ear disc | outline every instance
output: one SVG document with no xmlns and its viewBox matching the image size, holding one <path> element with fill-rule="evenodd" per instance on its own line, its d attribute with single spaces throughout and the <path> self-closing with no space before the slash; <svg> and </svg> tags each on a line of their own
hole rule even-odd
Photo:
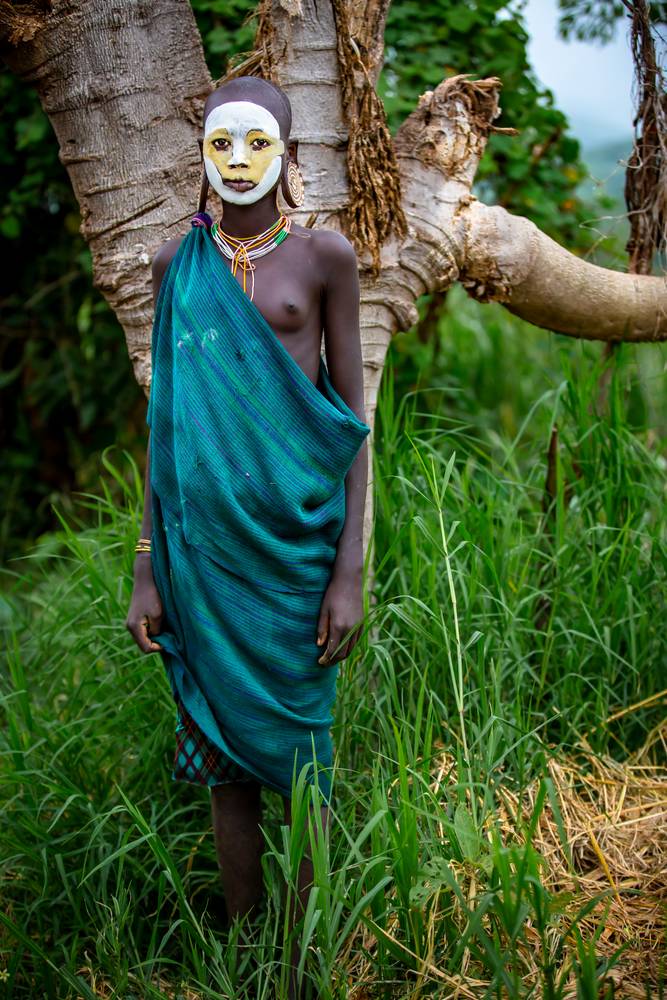
<svg viewBox="0 0 667 1000">
<path fill-rule="evenodd" d="M 281 190 L 286 202 L 290 207 L 297 208 L 303 204 L 305 192 L 303 178 L 298 167 L 294 161 L 289 160 L 281 178 Z"/>
</svg>

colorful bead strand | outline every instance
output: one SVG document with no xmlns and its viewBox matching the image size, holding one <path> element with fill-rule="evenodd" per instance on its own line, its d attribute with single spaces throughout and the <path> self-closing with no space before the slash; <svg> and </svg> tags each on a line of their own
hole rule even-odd
<svg viewBox="0 0 667 1000">
<path fill-rule="evenodd" d="M 253 260 L 265 255 L 275 249 L 286 237 L 289 233 L 291 228 L 291 219 L 282 214 L 276 223 L 263 232 L 255 236 L 242 239 L 228 235 L 221 230 L 219 223 L 214 223 L 211 228 L 211 234 L 216 244 L 226 258 L 232 261 L 231 272 L 235 276 L 239 265 L 243 272 L 243 289 L 246 293 L 246 273 L 250 270 L 252 281 L 250 299 L 254 298 L 254 275 L 255 267 Z"/>
</svg>

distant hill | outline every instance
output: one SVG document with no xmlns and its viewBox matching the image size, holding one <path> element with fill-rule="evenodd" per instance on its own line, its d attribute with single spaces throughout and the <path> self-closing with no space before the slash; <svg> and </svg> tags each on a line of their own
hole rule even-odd
<svg viewBox="0 0 667 1000">
<path fill-rule="evenodd" d="M 589 170 L 590 176 L 581 186 L 580 191 L 581 195 L 585 197 L 597 190 L 615 198 L 621 210 L 624 210 L 624 198 L 623 194 L 626 164 L 632 148 L 632 139 L 628 137 L 628 141 L 617 140 L 613 142 L 582 149 L 582 158 Z"/>
<path fill-rule="evenodd" d="M 626 141 L 620 140 L 582 148 L 581 158 L 588 168 L 589 176 L 579 187 L 578 192 L 583 199 L 591 204 L 593 210 L 588 226 L 602 237 L 612 237 L 613 244 L 606 243 L 606 251 L 601 245 L 594 259 L 599 263 L 606 266 L 618 266 L 625 258 L 624 250 L 629 234 L 624 195 L 625 173 L 627 161 L 632 149 L 632 138 Z M 595 194 L 602 194 L 614 198 L 614 206 L 603 210 L 595 207 Z M 607 252 L 612 255 L 607 259 Z"/>
</svg>

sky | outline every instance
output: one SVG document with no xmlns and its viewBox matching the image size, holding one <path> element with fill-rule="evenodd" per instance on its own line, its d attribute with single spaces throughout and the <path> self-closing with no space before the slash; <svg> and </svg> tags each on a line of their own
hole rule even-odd
<svg viewBox="0 0 667 1000">
<path fill-rule="evenodd" d="M 557 34 L 558 11 L 557 0 L 528 0 L 525 9 L 526 24 L 531 37 L 529 59 L 540 81 L 554 93 L 556 105 L 569 119 L 573 133 L 579 140 L 585 153 L 594 148 L 617 141 L 631 141 L 632 135 L 633 100 L 632 95 L 633 67 L 626 29 L 623 21 L 619 22 L 614 40 L 605 45 L 590 42 L 562 41 Z"/>
</svg>

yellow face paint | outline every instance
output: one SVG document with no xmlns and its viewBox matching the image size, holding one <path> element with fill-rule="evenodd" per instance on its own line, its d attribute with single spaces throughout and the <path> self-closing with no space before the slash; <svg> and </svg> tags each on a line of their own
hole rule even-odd
<svg viewBox="0 0 667 1000">
<path fill-rule="evenodd" d="M 258 185 L 274 157 L 284 153 L 284 144 L 281 139 L 270 136 L 266 132 L 255 129 L 248 131 L 244 137 L 235 139 L 226 128 L 219 128 L 206 138 L 204 146 L 205 153 L 212 161 L 223 179 L 249 180 Z"/>
<path fill-rule="evenodd" d="M 280 127 L 275 117 L 264 107 L 253 102 L 240 101 L 223 103 L 211 111 L 206 120 L 204 132 L 203 155 L 207 175 L 210 183 L 223 199 L 238 204 L 248 204 L 257 200 L 273 188 L 279 179 L 282 167 L 281 158 L 285 151 L 285 145 L 280 136 Z"/>
</svg>

